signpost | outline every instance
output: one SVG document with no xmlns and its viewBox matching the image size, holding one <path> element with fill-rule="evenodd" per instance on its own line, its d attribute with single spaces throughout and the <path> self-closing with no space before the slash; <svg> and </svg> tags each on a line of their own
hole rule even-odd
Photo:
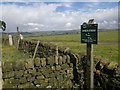
<svg viewBox="0 0 120 90">
<path fill-rule="evenodd" d="M 97 30 L 98 24 L 91 24 L 83 23 L 83 25 L 81 25 L 81 43 L 95 44 L 97 44 Z"/>
<path fill-rule="evenodd" d="M 94 74 L 93 69 L 94 71 L 94 67 L 93 64 L 94 66 L 93 55 L 93 45 L 91 44 L 97 44 L 98 40 L 98 32 L 97 34 L 98 28 L 98 24 L 94 24 L 94 19 L 90 19 L 88 23 L 87 25 L 87 23 L 83 23 L 81 26 L 81 43 L 87 43 L 87 59 L 86 66 L 87 64 L 86 71 L 86 77 L 85 75 L 86 80 L 85 83 L 87 87 L 86 87 L 88 90 L 91 89 L 93 90 L 94 86 Z"/>
</svg>

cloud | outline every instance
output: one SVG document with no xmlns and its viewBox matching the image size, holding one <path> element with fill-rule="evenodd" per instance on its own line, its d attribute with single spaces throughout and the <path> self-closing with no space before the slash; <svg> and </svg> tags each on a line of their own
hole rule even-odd
<svg viewBox="0 0 120 90">
<path fill-rule="evenodd" d="M 64 6 L 69 8 L 69 6 L 70 8 L 72 3 L 66 3 L 62 5 L 64 5 Z"/>
<path fill-rule="evenodd" d="M 37 23 L 28 23 L 23 25 L 27 26 L 38 27 L 45 27 L 45 25 Z"/>
<path fill-rule="evenodd" d="M 3 20 L 7 23 L 7 31 L 16 31 L 16 27 L 19 27 L 21 31 L 32 31 L 49 30 L 57 30 L 80 29 L 80 25 L 84 22 L 87 22 L 89 19 L 94 18 L 96 23 L 100 24 L 99 25 L 99 28 L 117 28 L 118 7 L 116 7 L 109 9 L 101 9 L 93 10 L 82 8 L 76 11 L 77 10 L 67 11 L 59 12 L 55 10 L 59 7 L 66 7 L 71 8 L 72 6 L 72 4 L 66 3 L 52 3 L 48 4 L 44 3 L 33 3 L 32 6 L 31 6 L 26 3 L 26 5 L 22 5 L 10 4 L 3 4 L 1 9 L 1 7 L 0 6 L 0 10 L 2 10 L 2 16 L 1 16 Z M 89 11 L 91 12 L 88 12 Z"/>
<path fill-rule="evenodd" d="M 73 25 L 70 23 L 66 23 L 65 27 L 71 27 Z"/>
<path fill-rule="evenodd" d="M 28 23 L 24 25 L 31 26 L 39 26 L 39 24 L 35 23 Z"/>
</svg>

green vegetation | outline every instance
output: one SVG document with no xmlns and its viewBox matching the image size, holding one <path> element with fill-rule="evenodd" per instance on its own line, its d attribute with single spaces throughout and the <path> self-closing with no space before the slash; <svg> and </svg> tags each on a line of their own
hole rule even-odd
<svg viewBox="0 0 120 90">
<path fill-rule="evenodd" d="M 94 54 L 97 56 L 103 56 L 101 57 L 106 58 L 113 61 L 117 61 L 118 63 L 118 44 L 109 44 L 111 45 L 105 44 L 96 44 L 98 45 L 93 45 L 94 49 Z M 75 52 L 86 52 L 86 44 L 82 44 L 74 42 L 62 42 L 58 43 L 54 42 L 50 42 L 58 45 L 60 45 L 65 46 L 70 48 L 71 49 Z"/>
<path fill-rule="evenodd" d="M 52 35 L 46 36 L 32 37 L 26 38 L 26 40 L 30 40 L 34 39 L 48 41 L 80 41 L 80 35 L 78 34 L 70 34 L 66 35 Z M 79 38 L 76 38 L 77 37 Z"/>
<path fill-rule="evenodd" d="M 96 45 L 94 45 L 94 54 L 98 56 L 103 56 L 101 57 L 106 58 L 110 60 L 118 62 L 118 43 L 113 43 L 111 42 L 118 41 L 118 31 L 105 31 L 103 32 L 99 32 L 98 35 L 98 40 L 103 42 L 105 43 L 101 43 L 101 42 Z M 31 37 L 27 37 L 26 40 L 31 40 L 35 39 L 38 40 L 49 41 L 54 44 L 61 45 L 67 47 L 68 47 L 74 51 L 77 52 L 86 52 L 86 44 L 82 44 L 80 41 L 80 34 L 70 34 L 72 35 L 68 34 L 70 35 L 53 35 L 47 36 Z M 111 43 L 108 42 L 110 41 Z M 78 42 L 75 42 L 76 41 Z"/>
<path fill-rule="evenodd" d="M 26 39 L 28 40 L 37 39 L 38 40 L 51 41 L 80 41 L 80 34 L 70 34 L 66 35 L 54 35 L 44 36 L 34 37 L 30 37 Z M 98 35 L 98 40 L 101 41 L 118 41 L 118 31 L 114 30 L 116 31 L 109 31 L 99 32 Z"/>
<path fill-rule="evenodd" d="M 118 30 L 114 30 L 116 31 L 108 31 L 100 32 L 98 33 L 99 37 L 99 39 L 98 37 L 99 41 L 118 41 Z"/>
<path fill-rule="evenodd" d="M 24 60 L 29 58 L 29 55 L 23 53 L 17 50 L 15 46 L 11 46 L 3 45 L 2 50 L 2 61 L 13 61 L 20 60 Z"/>
<path fill-rule="evenodd" d="M 110 60 L 118 62 L 118 51 L 119 53 L 118 47 L 118 43 L 112 43 L 112 42 L 117 41 L 118 41 L 118 31 L 105 31 L 103 32 L 99 32 L 98 35 L 98 37 L 99 35 L 98 40 L 101 42 L 96 45 L 94 45 L 94 54 L 98 56 L 103 56 L 101 57 L 106 58 Z M 81 43 L 80 40 L 80 34 L 69 34 L 67 35 L 52 35 L 46 36 L 30 37 L 25 37 L 26 40 L 34 40 L 32 39 L 47 41 L 45 42 L 50 41 L 50 43 L 56 44 L 61 46 L 68 47 L 74 51 L 77 52 L 84 52 L 85 54 L 86 50 L 86 44 Z M 3 45 L 2 49 L 3 49 L 2 51 L 3 61 L 9 61 L 13 60 L 13 61 L 25 59 L 30 57 L 29 56 L 24 54 L 24 53 L 18 51 L 15 46 L 9 47 L 11 46 L 5 46 Z M 107 43 L 110 41 L 111 43 Z"/>
</svg>

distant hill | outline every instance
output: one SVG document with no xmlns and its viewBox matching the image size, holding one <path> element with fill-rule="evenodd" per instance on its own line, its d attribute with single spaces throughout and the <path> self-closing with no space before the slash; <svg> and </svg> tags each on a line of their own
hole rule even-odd
<svg viewBox="0 0 120 90">
<path fill-rule="evenodd" d="M 69 31 L 46 31 L 32 32 L 20 32 L 22 35 L 27 36 L 35 36 L 48 35 L 57 35 L 70 34 L 76 34 L 80 33 L 80 30 L 71 30 Z M 3 36 L 9 34 L 10 34 L 14 36 L 18 35 L 17 34 L 17 32 L 11 32 L 7 33 L 3 32 L 3 34 L 2 32 Z"/>
<path fill-rule="evenodd" d="M 41 36 L 41 35 L 64 35 L 64 34 L 79 34 L 80 33 L 80 30 L 68 30 L 68 31 L 39 31 L 39 32 L 20 32 L 21 34 L 25 36 Z M 14 36 L 17 36 L 17 32 L 8 32 L 6 33 L 6 32 L 4 32 L 2 34 L 4 36 L 4 35 L 7 35 L 10 34 Z M 113 29 L 99 29 L 98 31 L 110 31 L 113 30 Z M 115 29 L 114 29 L 115 30 Z M 117 29 L 116 30 L 117 30 Z"/>
</svg>

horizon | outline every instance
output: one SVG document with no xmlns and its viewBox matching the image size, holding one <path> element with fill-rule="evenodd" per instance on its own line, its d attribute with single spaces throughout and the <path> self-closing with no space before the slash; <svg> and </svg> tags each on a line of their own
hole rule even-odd
<svg viewBox="0 0 120 90">
<path fill-rule="evenodd" d="M 78 29 L 74 30 L 54 30 L 42 31 L 38 30 L 40 31 L 30 31 L 32 32 L 28 31 L 18 31 L 21 33 L 30 33 L 43 32 L 62 32 L 67 31 L 65 32 L 76 31 L 80 31 L 81 29 L 78 30 Z M 119 29 L 98 29 L 98 32 L 105 31 L 117 31 Z M 0 32 L 5 33 L 17 33 L 17 31 L 3 31 L 1 30 Z"/>
</svg>

